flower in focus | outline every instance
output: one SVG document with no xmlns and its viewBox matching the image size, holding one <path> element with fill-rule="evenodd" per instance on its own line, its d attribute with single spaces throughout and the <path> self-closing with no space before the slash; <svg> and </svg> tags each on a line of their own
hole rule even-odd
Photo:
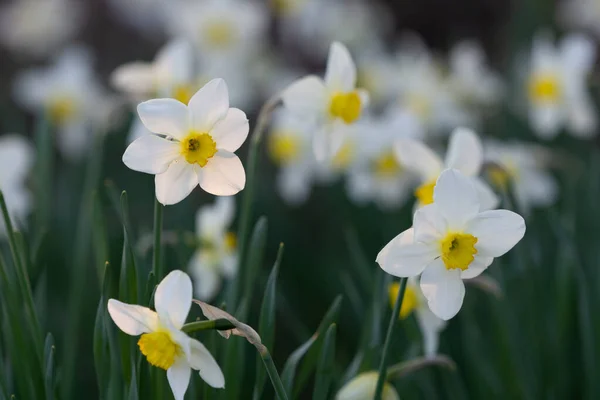
<svg viewBox="0 0 600 400">
<path fill-rule="evenodd" d="M 7 207 L 12 222 L 25 222 L 23 221 L 30 209 L 31 201 L 30 193 L 25 186 L 25 180 L 33 163 L 34 155 L 34 150 L 30 143 L 23 137 L 15 134 L 0 135 L 0 190 L 2 191 Z M 6 229 L 4 220 L 0 215 L 0 238 L 6 234 Z"/>
<path fill-rule="evenodd" d="M 201 300 L 208 300 L 214 298 L 220 287 L 222 277 L 232 278 L 236 274 L 238 259 L 236 234 L 228 230 L 235 214 L 235 203 L 233 197 L 219 197 L 214 204 L 202 207 L 196 214 L 196 233 L 199 241 L 198 248 L 192 258 L 188 268 L 195 282 L 196 296 Z"/>
<path fill-rule="evenodd" d="M 213 79 L 194 94 L 187 105 L 173 99 L 154 99 L 141 103 L 137 108 L 139 116 L 143 123 L 152 133 L 141 137 L 129 145 L 123 156 L 123 161 L 130 169 L 155 175 L 156 197 L 163 205 L 176 204 L 188 196 L 197 185 L 209 193 L 219 196 L 235 195 L 245 187 L 245 173 L 242 163 L 234 153 L 244 142 L 249 132 L 249 124 L 244 112 L 236 108 L 229 108 L 229 99 L 227 85 L 222 79 Z"/>
<path fill-rule="evenodd" d="M 447 320 L 455 316 L 462 306 L 465 290 L 463 279 L 470 279 L 479 275 L 492 263 L 493 259 L 506 253 L 521 240 L 525 232 L 525 222 L 521 216 L 508 210 L 480 211 L 480 202 L 473 181 L 454 168 L 442 172 L 435 186 L 433 203 L 420 209 L 415 213 L 412 227 L 398 235 L 381 250 L 376 259 L 382 269 L 392 275 L 400 277 L 409 277 L 421 274 L 420 287 L 432 312 L 441 319 Z"/>
<path fill-rule="evenodd" d="M 446 322 L 435 315 L 429 308 L 426 300 L 419 285 L 417 276 L 409 277 L 408 280 L 399 316 L 400 319 L 404 319 L 410 316 L 414 312 L 421 331 L 423 336 L 423 344 L 424 352 L 426 357 L 432 357 L 436 355 L 439 344 L 439 333 L 446 327 Z M 399 292 L 400 284 L 396 282 L 390 285 L 388 290 L 391 307 L 393 307 Z"/>
<path fill-rule="evenodd" d="M 82 24 L 83 11 L 81 2 L 66 0 L 14 0 L 0 8 L 0 42 L 14 52 L 34 56 L 44 56 L 52 54 L 62 45 L 70 40 L 77 32 Z"/>
<path fill-rule="evenodd" d="M 373 399 L 375 394 L 377 382 L 379 374 L 377 371 L 369 371 L 360 374 L 347 383 L 340 389 L 335 398 L 337 400 L 362 400 Z M 394 386 L 386 382 L 383 389 L 382 396 L 382 400 L 399 400 L 400 398 Z"/>
<path fill-rule="evenodd" d="M 114 97 L 105 92 L 94 73 L 92 66 L 92 58 L 87 49 L 80 47 L 70 47 L 60 54 L 51 66 L 43 68 L 34 68 L 21 73 L 16 79 L 13 89 L 15 100 L 21 105 L 41 117 L 45 116 L 58 131 L 57 144 L 62 153 L 71 160 L 76 160 L 82 157 L 89 149 L 93 141 L 93 132 L 102 132 L 108 128 L 117 106 Z"/>
<path fill-rule="evenodd" d="M 414 172 L 420 177 L 421 183 L 414 192 L 417 199 L 417 208 L 430 204 L 434 201 L 434 189 L 440 173 L 447 168 L 452 168 L 458 170 L 466 176 L 471 178 L 478 193 L 481 209 L 485 210 L 494 208 L 499 204 L 499 199 L 488 185 L 479 176 L 483 160 L 483 148 L 477 135 L 471 130 L 464 128 L 456 128 L 451 135 L 445 161 L 443 163 L 440 157 L 424 144 L 415 140 L 401 139 L 396 142 L 395 151 L 398 158 L 406 167 Z"/>
<path fill-rule="evenodd" d="M 562 39 L 559 46 L 555 47 L 549 36 L 543 35 L 536 36 L 533 45 L 527 84 L 526 88 L 529 102 L 529 119 L 534 130 L 541 138 L 548 139 L 557 135 L 562 127 L 566 127 L 570 133 L 577 137 L 588 138 L 596 134 L 597 121 L 596 112 L 586 84 L 586 80 L 593 66 L 595 59 L 595 46 L 593 42 L 583 35 L 571 34 Z"/>
<path fill-rule="evenodd" d="M 486 170 L 490 181 L 501 190 L 507 190 L 510 185 L 513 192 L 520 211 L 527 215 L 532 207 L 548 206 L 554 204 L 558 196 L 558 185 L 554 177 L 544 168 L 548 163 L 550 156 L 544 149 L 518 142 L 509 143 L 491 142 L 485 144 L 484 160 L 492 165 Z"/>
<path fill-rule="evenodd" d="M 328 58 L 326 71 L 324 79 L 311 75 L 294 82 L 282 94 L 282 100 L 287 110 L 301 118 L 308 119 L 315 123 L 316 129 L 313 140 L 313 149 L 318 160 L 324 162 L 332 159 L 341 148 L 349 128 L 359 120 L 368 102 L 368 94 L 363 90 L 355 88 L 356 80 L 356 68 L 346 47 L 340 43 L 334 42 L 331 46 Z"/>
<path fill-rule="evenodd" d="M 171 389 L 176 400 L 183 400 L 189 383 L 192 369 L 198 370 L 201 378 L 210 386 L 216 388 L 224 388 L 224 377 L 219 366 L 210 353 L 201 342 L 188 336 L 181 331 L 191 307 L 192 303 L 192 283 L 188 275 L 181 271 L 176 270 L 168 274 L 157 287 L 154 295 L 156 312 L 148 308 L 137 305 L 126 304 L 114 299 L 108 299 L 108 311 L 115 324 L 125 333 L 132 336 L 141 335 L 137 344 L 141 352 L 150 364 L 167 371 L 167 376 Z"/>
</svg>

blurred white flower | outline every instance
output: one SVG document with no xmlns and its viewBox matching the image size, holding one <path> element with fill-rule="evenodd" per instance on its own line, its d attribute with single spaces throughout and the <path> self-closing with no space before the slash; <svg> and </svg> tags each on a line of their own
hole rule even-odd
<svg viewBox="0 0 600 400">
<path fill-rule="evenodd" d="M 423 143 L 414 140 L 406 139 L 397 140 L 394 148 L 397 156 L 401 163 L 418 175 L 422 184 L 414 191 L 417 199 L 417 208 L 430 204 L 434 201 L 434 189 L 439 176 L 444 169 L 449 168 L 456 169 L 471 179 L 477 191 L 482 210 L 494 209 L 500 203 L 498 198 L 486 182 L 479 178 L 483 161 L 483 148 L 477 135 L 469 129 L 463 128 L 456 128 L 451 135 L 446 156 L 444 161 L 432 150 Z"/>
<path fill-rule="evenodd" d="M 291 113 L 315 123 L 315 131 L 313 141 L 313 147 L 317 160 L 322 161 L 331 160 L 341 148 L 349 128 L 358 121 L 368 103 L 368 94 L 363 89 L 356 89 L 356 68 L 346 47 L 340 43 L 334 42 L 331 46 L 324 79 L 313 75 L 305 77 L 291 84 L 282 94 L 283 104 Z"/>
<path fill-rule="evenodd" d="M 237 249 L 237 241 L 235 233 L 228 231 L 235 213 L 235 202 L 233 197 L 219 197 L 214 204 L 202 207 L 196 214 L 196 233 L 198 240 L 198 247 L 189 264 L 188 268 L 195 282 L 196 296 L 201 300 L 209 300 L 215 297 L 220 288 L 222 277 L 230 278 L 236 275 L 238 258 Z"/>
<path fill-rule="evenodd" d="M 493 184 L 502 190 L 507 190 L 509 185 L 512 189 L 520 211 L 526 214 L 534 207 L 548 206 L 554 204 L 558 196 L 559 190 L 558 185 L 552 174 L 546 171 L 549 155 L 545 149 L 519 142 L 503 143 L 490 141 L 485 144 L 484 160 L 492 165 L 487 168 L 489 178 Z"/>
<path fill-rule="evenodd" d="M 4 5 L 0 9 L 0 43 L 16 53 L 35 56 L 44 56 L 52 54 L 62 45 L 72 39 L 82 25 L 83 10 L 81 2 L 69 0 L 13 0 L 9 3 Z"/>
<path fill-rule="evenodd" d="M 577 137 L 588 138 L 596 134 L 597 122 L 596 111 L 589 93 L 586 80 L 595 62 L 595 44 L 587 37 L 577 34 L 568 35 L 562 39 L 559 46 L 555 47 L 549 35 L 540 34 L 535 37 L 532 50 L 529 74 L 526 88 L 529 101 L 529 119 L 534 130 L 541 138 L 548 139 L 557 135 L 562 127 L 566 127 L 570 133 Z"/>
<path fill-rule="evenodd" d="M 57 139 L 58 147 L 65 156 L 72 160 L 77 160 L 86 154 L 93 142 L 94 134 L 104 133 L 114 122 L 115 113 L 119 105 L 114 96 L 108 94 L 100 84 L 93 70 L 91 54 L 85 48 L 77 46 L 67 49 L 57 57 L 53 64 L 47 67 L 29 69 L 17 76 L 13 89 L 13 96 L 20 105 L 37 114 L 39 118 L 46 117 L 58 131 Z"/>
<path fill-rule="evenodd" d="M 197 185 L 209 193 L 219 196 L 230 196 L 244 189 L 246 177 L 242 163 L 234 153 L 244 142 L 249 132 L 249 124 L 244 112 L 236 108 L 229 108 L 229 99 L 227 85 L 222 79 L 213 79 L 193 95 L 187 106 L 174 99 L 154 99 L 138 104 L 138 114 L 143 123 L 153 134 L 141 137 L 129 145 L 123 156 L 123 161 L 130 169 L 155 175 L 156 195 L 158 201 L 165 205 L 175 204 L 186 198 Z"/>
<path fill-rule="evenodd" d="M 412 227 L 394 238 L 379 253 L 376 260 L 384 271 L 397 277 L 408 277 L 421 275 L 420 286 L 432 312 L 441 319 L 447 320 L 455 316 L 462 306 L 465 290 L 463 279 L 471 279 L 481 274 L 492 262 L 495 257 L 499 257 L 507 252 L 521 240 L 525 232 L 525 222 L 521 216 L 511 211 L 505 210 L 480 211 L 480 204 L 477 192 L 471 180 L 454 168 L 442 172 L 435 186 L 433 203 L 416 211 Z"/>
<path fill-rule="evenodd" d="M 202 343 L 190 337 L 181 330 L 184 324 L 192 304 L 192 283 L 188 275 L 181 271 L 175 270 L 168 274 L 158 285 L 154 296 L 156 312 L 143 306 L 127 304 L 114 299 L 108 299 L 108 311 L 115 324 L 125 333 L 132 336 L 142 335 L 137 343 L 142 353 L 150 364 L 167 371 L 167 376 L 171 389 L 176 400 L 183 400 L 188 387 L 192 369 L 198 370 L 201 378 L 210 386 L 216 388 L 224 388 L 225 383 L 223 374 L 218 364 Z"/>
<path fill-rule="evenodd" d="M 32 166 L 34 158 L 34 150 L 31 144 L 24 137 L 14 134 L 7 134 L 0 137 L 0 189 L 4 196 L 11 220 L 15 224 L 24 223 L 24 220 L 31 208 L 31 197 L 29 191 L 26 187 L 25 180 Z M 6 229 L 3 218 L 0 215 L 0 238 L 6 235 Z"/>
<path fill-rule="evenodd" d="M 388 105 L 397 98 L 401 85 L 396 58 L 388 54 L 379 46 L 371 46 L 362 50 L 357 59 L 358 67 L 358 83 L 367 90 L 370 96 L 370 100 L 374 107 L 382 108 Z"/>
<path fill-rule="evenodd" d="M 375 371 L 361 373 L 343 386 L 336 395 L 335 400 L 369 400 L 374 398 L 379 373 Z M 382 400 L 399 400 L 400 398 L 394 386 L 386 382 L 383 389 L 382 396 Z"/>
<path fill-rule="evenodd" d="M 556 16 L 557 20 L 564 26 L 567 28 L 581 28 L 593 31 L 600 38 L 600 26 L 598 22 L 600 19 L 600 3 L 596 0 L 565 0 L 557 3 Z"/>
<path fill-rule="evenodd" d="M 401 319 L 405 319 L 414 312 L 423 337 L 423 346 L 425 357 L 433 357 L 437 354 L 440 332 L 445 328 L 446 322 L 435 315 L 429 308 L 425 297 L 423 294 L 416 276 L 411 276 L 408 280 L 404 295 L 399 317 Z M 400 285 L 397 281 L 389 285 L 388 293 L 391 306 L 393 307 L 399 292 Z"/>
</svg>

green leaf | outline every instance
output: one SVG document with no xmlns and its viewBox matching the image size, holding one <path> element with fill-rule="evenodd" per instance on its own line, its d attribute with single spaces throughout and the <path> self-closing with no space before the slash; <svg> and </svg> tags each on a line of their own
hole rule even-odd
<svg viewBox="0 0 600 400">
<path fill-rule="evenodd" d="M 104 322 L 104 318 L 106 303 L 105 299 L 102 295 L 98 304 L 96 314 L 93 337 L 93 352 L 96 377 L 99 390 L 99 398 L 104 398 L 104 389 L 109 377 L 106 375 L 107 367 L 106 355 L 107 347 L 106 333 Z"/>
<path fill-rule="evenodd" d="M 93 246 L 99 280 L 101 282 L 104 275 L 104 266 L 109 258 L 109 247 L 107 237 L 105 222 L 101 198 L 98 191 L 94 191 L 92 197 L 92 220 L 93 222 L 92 237 Z"/>
<path fill-rule="evenodd" d="M 333 375 L 335 352 L 336 325 L 332 324 L 328 329 L 325 336 L 316 370 L 315 384 L 313 394 L 313 400 L 325 400 L 327 399 Z"/>
<path fill-rule="evenodd" d="M 44 349 L 45 378 L 44 381 L 45 385 L 46 399 L 49 400 L 53 400 L 55 397 L 54 393 L 55 389 L 54 381 L 55 365 L 55 350 L 54 339 L 51 333 L 48 333 L 46 337 Z"/>
<path fill-rule="evenodd" d="M 136 372 L 135 363 L 132 363 L 131 376 L 131 381 L 129 387 L 128 400 L 139 400 L 138 387 L 136 376 Z"/>
</svg>

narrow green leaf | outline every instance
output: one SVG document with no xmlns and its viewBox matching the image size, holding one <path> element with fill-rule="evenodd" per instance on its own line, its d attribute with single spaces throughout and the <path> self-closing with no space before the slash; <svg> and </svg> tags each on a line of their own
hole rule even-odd
<svg viewBox="0 0 600 400">
<path fill-rule="evenodd" d="M 53 155 L 53 145 L 52 130 L 48 118 L 42 117 L 36 119 L 35 129 L 36 157 L 34 190 L 35 194 L 35 215 L 34 220 L 38 232 L 50 229 L 51 215 L 53 194 L 52 187 L 54 164 Z"/>
<path fill-rule="evenodd" d="M 153 256 L 153 263 L 152 270 L 157 280 L 161 281 L 164 273 L 162 266 L 162 256 L 161 252 L 162 248 L 162 242 L 163 212 L 164 207 L 155 197 L 154 202 L 154 233 Z"/>
<path fill-rule="evenodd" d="M 136 372 L 135 363 L 132 363 L 131 376 L 132 377 L 130 383 L 129 387 L 128 400 L 139 400 L 138 387 L 137 379 L 136 378 Z"/>
<path fill-rule="evenodd" d="M 49 400 L 53 400 L 55 397 L 54 372 L 55 374 L 55 348 L 54 339 L 51 333 L 48 333 L 46 337 L 44 349 L 45 377 L 44 381 L 45 385 L 46 399 Z"/>
<path fill-rule="evenodd" d="M 313 394 L 313 400 L 324 400 L 328 399 L 328 395 L 332 380 L 335 355 L 336 324 L 332 324 L 328 329 L 325 336 L 316 370 L 315 384 Z"/>
<path fill-rule="evenodd" d="M 99 398 L 104 398 L 104 392 L 105 386 L 108 380 L 106 373 L 107 360 L 106 355 L 107 344 L 105 332 L 104 317 L 106 304 L 105 303 L 105 299 L 102 295 L 97 307 L 94 330 L 93 337 L 93 349 L 94 363 L 99 393 Z"/>
<path fill-rule="evenodd" d="M 107 237 L 105 222 L 101 198 L 98 191 L 94 191 L 92 197 L 92 217 L 93 222 L 92 237 L 93 246 L 99 282 L 101 282 L 104 275 L 104 266 L 109 257 L 109 247 Z"/>
</svg>

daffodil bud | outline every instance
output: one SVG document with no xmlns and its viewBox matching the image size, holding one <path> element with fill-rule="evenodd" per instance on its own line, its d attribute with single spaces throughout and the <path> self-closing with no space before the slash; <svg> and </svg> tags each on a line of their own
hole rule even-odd
<svg viewBox="0 0 600 400">
<path fill-rule="evenodd" d="M 336 396 L 336 400 L 368 400 L 373 399 L 375 393 L 378 377 L 378 372 L 374 371 L 371 371 L 360 374 L 343 386 Z M 392 384 L 385 382 L 382 397 L 383 400 L 398 400 L 399 398 L 398 394 Z"/>
</svg>

